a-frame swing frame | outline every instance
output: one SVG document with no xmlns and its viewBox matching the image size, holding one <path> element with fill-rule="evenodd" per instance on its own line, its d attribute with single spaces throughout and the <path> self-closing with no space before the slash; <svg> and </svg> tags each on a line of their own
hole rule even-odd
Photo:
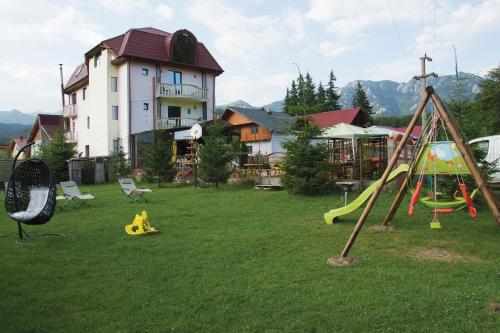
<svg viewBox="0 0 500 333">
<path fill-rule="evenodd" d="M 379 196 L 385 184 L 390 173 L 395 165 L 427 103 L 431 100 L 440 116 L 445 126 L 449 131 L 451 136 L 462 156 L 479 189 L 482 193 L 498 225 L 500 226 L 500 213 L 495 196 L 492 193 L 486 181 L 477 168 L 476 163 L 470 150 L 459 131 L 456 121 L 449 115 L 443 103 L 440 98 L 435 92 L 431 85 L 426 88 L 426 95 L 419 105 L 395 151 L 388 163 L 379 183 L 364 209 L 355 227 L 342 252 L 341 257 L 347 257 L 370 212 Z M 414 170 L 409 170 L 402 185 L 383 222 L 385 226 L 391 221 L 400 205 L 408 189 L 409 180 Z M 423 144 L 416 156 L 418 160 L 423 151 Z"/>
</svg>

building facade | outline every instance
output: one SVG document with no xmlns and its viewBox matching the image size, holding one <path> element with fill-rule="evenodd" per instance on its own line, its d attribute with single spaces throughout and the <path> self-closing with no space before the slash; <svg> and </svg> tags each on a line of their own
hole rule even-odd
<svg viewBox="0 0 500 333">
<path fill-rule="evenodd" d="M 286 141 L 292 138 L 288 133 L 294 118 L 283 112 L 273 112 L 261 109 L 251 109 L 236 107 L 227 107 L 221 117 L 221 120 L 228 122 L 232 126 L 233 132 L 239 136 L 240 142 L 245 143 L 249 149 L 249 155 L 268 155 L 276 153 L 281 153 L 286 151 L 281 144 Z"/>
<path fill-rule="evenodd" d="M 132 29 L 121 35 L 103 41 L 86 53 L 84 63 L 77 67 L 64 87 L 65 101 L 64 114 L 67 139 L 76 144 L 77 150 L 87 157 L 104 156 L 117 151 L 120 145 L 136 166 L 141 142 L 150 142 L 152 138 L 152 131 L 157 129 L 172 131 L 184 130 L 196 123 L 202 123 L 212 119 L 215 107 L 215 80 L 223 71 L 204 45 L 188 30 L 180 30 L 172 34 L 164 31 L 152 28 Z"/>
</svg>

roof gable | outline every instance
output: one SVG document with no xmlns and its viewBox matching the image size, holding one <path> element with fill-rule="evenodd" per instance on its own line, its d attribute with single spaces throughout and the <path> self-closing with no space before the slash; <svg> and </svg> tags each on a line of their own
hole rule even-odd
<svg viewBox="0 0 500 333">
<path fill-rule="evenodd" d="M 28 143 L 34 140 L 35 136 L 39 129 L 45 133 L 50 140 L 56 132 L 64 130 L 63 116 L 54 114 L 39 114 L 31 131 L 28 137 Z"/>
<path fill-rule="evenodd" d="M 252 109 L 236 107 L 227 107 L 225 111 L 222 116 L 223 121 L 226 115 L 229 111 L 237 113 L 241 115 L 252 122 L 257 124 L 262 127 L 274 132 L 280 132 L 284 133 L 290 128 L 294 120 L 294 118 L 283 112 L 269 112 L 263 109 Z"/>
<path fill-rule="evenodd" d="M 365 125 L 367 118 L 365 112 L 360 108 L 352 108 L 350 109 L 346 109 L 330 111 L 312 114 L 307 116 L 308 119 L 312 119 L 317 126 L 321 128 L 327 128 L 337 124 L 343 123 L 357 125 Z M 359 115 L 362 124 L 354 124 L 355 120 Z"/>
</svg>

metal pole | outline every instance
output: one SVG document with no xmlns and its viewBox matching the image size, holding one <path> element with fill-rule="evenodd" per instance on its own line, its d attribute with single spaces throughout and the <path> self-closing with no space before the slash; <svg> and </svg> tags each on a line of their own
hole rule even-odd
<svg viewBox="0 0 500 333">
<path fill-rule="evenodd" d="M 424 57 L 420 57 L 421 65 L 421 85 L 421 90 L 422 100 L 424 99 L 426 94 L 425 90 L 426 86 L 426 76 L 425 78 L 426 72 L 426 66 L 425 61 L 426 63 L 427 57 L 431 62 L 431 58 L 428 58 L 426 54 L 424 54 Z M 422 127 L 426 123 L 427 117 L 426 109 L 424 106 L 424 109 L 422 113 Z"/>
<path fill-rule="evenodd" d="M 63 67 L 62 69 L 63 64 L 59 64 L 60 76 L 60 86 L 61 90 L 62 104 L 63 110 L 65 106 L 64 92 L 64 88 L 63 73 Z"/>
</svg>

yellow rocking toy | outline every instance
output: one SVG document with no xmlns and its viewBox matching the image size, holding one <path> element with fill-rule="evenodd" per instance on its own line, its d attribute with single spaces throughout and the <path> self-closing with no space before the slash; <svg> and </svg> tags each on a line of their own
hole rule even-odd
<svg viewBox="0 0 500 333">
<path fill-rule="evenodd" d="M 132 235 L 140 235 L 152 233 L 157 233 L 160 231 L 152 227 L 151 227 L 148 221 L 148 216 L 146 211 L 142 211 L 141 215 L 137 214 L 136 215 L 132 223 L 125 226 L 125 230 L 127 234 Z"/>
</svg>

